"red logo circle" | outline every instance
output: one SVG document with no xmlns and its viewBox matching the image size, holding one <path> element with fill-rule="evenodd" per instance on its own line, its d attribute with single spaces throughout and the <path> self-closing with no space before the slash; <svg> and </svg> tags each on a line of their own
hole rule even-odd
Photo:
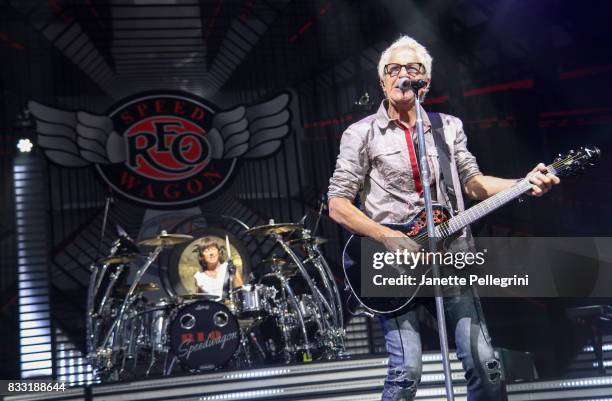
<svg viewBox="0 0 612 401">
<path fill-rule="evenodd" d="M 159 180 L 174 180 L 186 178 L 195 174 L 204 169 L 210 160 L 210 147 L 203 128 L 185 119 L 175 116 L 154 116 L 139 121 L 129 127 L 125 134 L 127 138 L 132 155 L 129 167 L 137 173 L 149 178 Z"/>
</svg>

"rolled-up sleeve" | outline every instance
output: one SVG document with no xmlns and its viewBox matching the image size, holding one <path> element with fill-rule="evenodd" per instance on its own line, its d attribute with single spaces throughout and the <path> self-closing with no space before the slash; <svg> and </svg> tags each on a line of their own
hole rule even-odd
<svg viewBox="0 0 612 401">
<path fill-rule="evenodd" d="M 362 186 L 366 175 L 370 168 L 366 145 L 367 130 L 356 129 L 355 127 L 349 127 L 343 134 L 341 139 L 339 153 L 333 175 L 330 180 L 328 192 L 328 198 L 339 197 L 350 199 L 352 201 Z"/>
<path fill-rule="evenodd" d="M 465 185 L 471 177 L 482 174 L 480 170 L 475 157 L 467 148 L 467 137 L 463 129 L 463 124 L 461 120 L 456 117 L 454 122 L 457 126 L 456 135 L 454 143 L 454 155 L 458 172 L 462 185 Z"/>
</svg>

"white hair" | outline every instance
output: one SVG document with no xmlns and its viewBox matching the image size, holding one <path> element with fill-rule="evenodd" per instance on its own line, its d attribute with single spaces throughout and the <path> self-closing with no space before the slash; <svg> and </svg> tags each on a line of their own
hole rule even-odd
<svg viewBox="0 0 612 401">
<path fill-rule="evenodd" d="M 378 66 L 378 74 L 381 81 L 384 77 L 384 67 L 388 62 L 392 52 L 401 49 L 408 49 L 414 51 L 417 60 L 413 60 L 420 63 L 425 67 L 426 78 L 431 78 L 432 64 L 432 58 L 425 47 L 409 36 L 403 35 L 389 46 L 387 49 L 382 52 Z"/>
</svg>

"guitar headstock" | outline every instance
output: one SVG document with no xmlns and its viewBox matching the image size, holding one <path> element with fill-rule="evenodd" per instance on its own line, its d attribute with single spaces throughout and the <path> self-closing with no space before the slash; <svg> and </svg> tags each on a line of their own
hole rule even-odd
<svg viewBox="0 0 612 401">
<path fill-rule="evenodd" d="M 593 166 L 599 158 L 601 153 L 599 148 L 592 146 L 582 146 L 577 151 L 571 150 L 564 155 L 560 154 L 549 167 L 558 176 L 566 176 L 575 174 L 579 171 L 582 170 L 588 166 Z"/>
</svg>

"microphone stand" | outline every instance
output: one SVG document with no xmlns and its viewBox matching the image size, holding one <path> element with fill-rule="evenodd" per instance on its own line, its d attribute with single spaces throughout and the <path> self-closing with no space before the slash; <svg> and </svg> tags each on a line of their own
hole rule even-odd
<svg viewBox="0 0 612 401">
<path fill-rule="evenodd" d="M 321 218 L 326 206 L 326 196 L 327 195 L 323 194 L 320 200 L 320 203 L 316 222 L 312 231 L 312 235 L 316 237 L 316 235 Z"/>
<path fill-rule="evenodd" d="M 427 232 L 429 243 L 429 249 L 435 252 L 437 241 L 432 210 L 432 205 L 431 190 L 428 184 L 430 181 L 430 173 L 427 159 L 426 144 L 423 125 L 421 105 L 421 101 L 418 92 L 420 88 L 419 81 L 413 81 L 411 87 L 415 95 L 416 119 L 416 126 L 419 156 L 419 163 L 423 186 L 423 191 L 426 215 Z M 434 286 L 436 312 L 438 323 L 439 339 L 441 350 L 447 400 L 454 401 L 454 397 L 449 357 L 448 341 L 442 293 L 439 285 Z M 432 265 L 432 272 L 435 282 L 439 282 L 440 274 L 440 269 L 434 258 L 434 262 Z"/>
<path fill-rule="evenodd" d="M 99 287 L 108 267 L 108 264 L 104 265 L 101 272 L 97 262 L 101 255 L 101 251 L 103 246 L 110 206 L 112 199 L 112 191 L 109 191 L 105 199 L 105 203 L 100 239 L 94 260 L 90 266 L 90 278 L 87 295 L 86 304 L 87 313 L 86 314 L 86 337 L 87 341 L 86 345 L 88 357 L 94 349 L 94 330 L 93 323 L 94 305 L 95 297 L 98 291 Z M 117 250 L 113 244 L 111 251 L 111 256 Z"/>
<path fill-rule="evenodd" d="M 109 214 L 110 205 L 113 201 L 112 190 L 109 190 L 105 200 L 105 206 L 103 216 L 102 226 L 101 229 L 100 240 L 96 254 L 95 261 L 101 256 L 101 252 L 103 245 L 104 238 L 106 230 L 107 222 Z"/>
</svg>

